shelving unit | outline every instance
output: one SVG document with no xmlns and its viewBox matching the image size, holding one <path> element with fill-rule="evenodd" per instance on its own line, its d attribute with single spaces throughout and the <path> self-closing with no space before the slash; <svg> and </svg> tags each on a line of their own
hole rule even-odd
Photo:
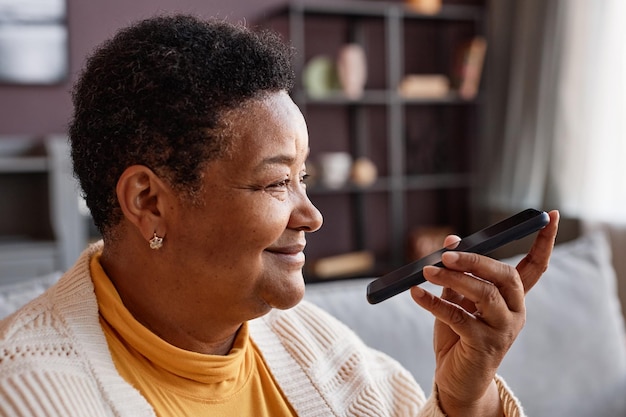
<svg viewBox="0 0 626 417">
<path fill-rule="evenodd" d="M 43 139 L 21 138 L 0 138 L 0 186 L 3 196 L 0 206 L 0 282 L 6 283 L 66 270 L 73 263 L 87 243 L 87 219 L 79 211 L 78 188 L 72 174 L 68 148 L 65 137 L 50 137 Z"/>
<path fill-rule="evenodd" d="M 374 184 L 366 188 L 348 185 L 338 190 L 331 190 L 318 186 L 310 187 L 309 195 L 325 216 L 325 227 L 308 239 L 307 258 L 311 260 L 350 251 L 369 250 L 374 251 L 378 263 L 372 274 L 382 273 L 405 262 L 407 237 L 411 229 L 420 225 L 449 225 L 459 234 L 465 233 L 470 221 L 470 191 L 473 184 L 471 149 L 478 136 L 481 99 L 465 100 L 453 92 L 444 97 L 433 99 L 407 99 L 398 94 L 397 88 L 404 75 L 411 73 L 439 73 L 450 74 L 458 45 L 474 36 L 486 34 L 483 7 L 445 5 L 437 15 L 422 15 L 399 3 L 345 1 L 330 3 L 292 3 L 268 15 L 262 23 L 283 32 L 290 40 L 296 51 L 294 65 L 298 78 L 311 58 L 321 55 L 333 56 L 342 44 L 356 42 L 366 49 L 369 78 L 364 93 L 359 99 L 351 99 L 339 92 L 320 98 L 308 96 L 299 77 L 293 96 L 307 118 L 310 132 L 312 162 L 321 151 L 348 150 L 355 157 L 366 156 L 377 164 L 380 176 Z M 415 60 L 414 51 L 420 51 L 423 56 Z"/>
<path fill-rule="evenodd" d="M 356 0 L 327 3 L 294 2 L 265 16 L 261 24 L 283 33 L 297 51 L 294 60 L 297 82 L 293 97 L 306 117 L 310 132 L 311 162 L 320 152 L 349 151 L 354 158 L 366 156 L 378 166 L 379 177 L 373 185 L 363 188 L 348 184 L 339 190 L 331 190 L 315 185 L 309 188 L 309 195 L 325 216 L 325 227 L 308 238 L 307 259 L 313 262 L 319 258 L 352 251 L 367 250 L 374 252 L 377 262 L 376 269 L 366 275 L 383 273 L 406 262 L 406 247 L 409 232 L 418 226 L 449 225 L 456 233 L 466 234 L 471 218 L 470 192 L 474 183 L 472 150 L 477 142 L 482 101 L 480 93 L 475 99 L 465 100 L 453 91 L 441 98 L 405 98 L 396 91 L 406 74 L 443 74 L 451 76 L 461 43 L 486 34 L 484 6 L 445 5 L 437 15 L 420 14 L 401 3 Z M 302 74 L 308 60 L 323 55 L 333 58 L 340 46 L 349 43 L 357 43 L 364 48 L 367 58 L 368 78 L 363 95 L 357 99 L 348 98 L 339 90 L 321 98 L 309 96 L 303 85 Z M 309 281 L 316 281 L 316 276 L 308 276 Z"/>
</svg>

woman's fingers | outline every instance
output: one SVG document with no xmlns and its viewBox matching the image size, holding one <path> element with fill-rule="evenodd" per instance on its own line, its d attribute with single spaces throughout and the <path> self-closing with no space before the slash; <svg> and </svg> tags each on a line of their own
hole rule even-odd
<svg viewBox="0 0 626 417">
<path fill-rule="evenodd" d="M 519 263 L 516 267 L 520 276 L 526 293 L 536 284 L 549 265 L 549 261 L 554 245 L 558 229 L 559 219 L 559 212 L 556 210 L 549 212 L 550 219 L 550 223 L 540 231 L 533 245 L 528 253 Z"/>
<path fill-rule="evenodd" d="M 513 311 L 521 311 L 524 307 L 523 295 L 537 282 L 548 266 L 558 227 L 559 211 L 551 211 L 550 216 L 550 223 L 538 233 L 534 243 L 529 252 L 515 268 L 487 257 L 476 254 L 450 251 L 443 254 L 442 259 L 446 269 L 425 268 L 425 274 L 429 274 L 426 270 L 430 271 L 431 282 L 446 287 L 451 287 L 475 303 L 483 303 L 483 307 L 487 300 L 497 301 L 497 294 L 501 295 L 509 308 Z M 447 236 L 446 245 L 456 241 L 459 237 Z M 494 285 L 496 289 L 485 285 L 485 281 Z M 469 279 L 465 274 L 471 275 L 474 279 Z M 450 273 L 451 271 L 460 272 L 466 274 Z M 476 306 L 482 311 L 481 306 Z"/>
<path fill-rule="evenodd" d="M 518 272 L 511 266 L 487 257 L 471 253 L 447 252 L 442 255 L 442 260 L 446 268 L 429 268 L 425 269 L 425 277 L 434 284 L 450 287 L 473 302 L 478 310 L 485 313 L 490 309 L 497 308 L 502 301 L 508 310 L 518 312 L 524 310 L 523 289 Z"/>
<path fill-rule="evenodd" d="M 454 249 L 461 239 L 459 236 L 455 235 L 448 235 L 444 240 L 444 248 L 453 249 Z"/>
<path fill-rule="evenodd" d="M 553 210 L 550 214 L 550 223 L 540 231 L 529 253 L 515 268 L 509 265 L 485 256 L 471 253 L 450 251 L 443 254 L 442 259 L 445 269 L 431 266 L 424 268 L 424 277 L 432 283 L 446 288 L 441 297 L 437 297 L 419 288 L 414 288 L 411 293 L 416 302 L 428 310 L 443 322 L 450 326 L 459 336 L 476 337 L 476 325 L 487 325 L 493 328 L 516 330 L 523 325 L 525 310 L 524 295 L 539 279 L 548 265 L 558 226 L 559 213 Z M 446 240 L 446 244 L 452 243 L 459 238 L 450 235 Z"/>
</svg>

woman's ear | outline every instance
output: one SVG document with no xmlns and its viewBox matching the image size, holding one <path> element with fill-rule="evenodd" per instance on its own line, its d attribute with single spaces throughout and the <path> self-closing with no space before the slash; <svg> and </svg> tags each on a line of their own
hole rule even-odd
<svg viewBox="0 0 626 417">
<path fill-rule="evenodd" d="M 160 236 L 164 236 L 166 232 L 165 211 L 166 201 L 171 195 L 171 189 L 148 167 L 141 165 L 134 165 L 127 168 L 119 178 L 116 189 L 117 197 L 124 215 L 129 222 L 136 226 L 143 237 L 148 240 L 156 233 Z"/>
</svg>

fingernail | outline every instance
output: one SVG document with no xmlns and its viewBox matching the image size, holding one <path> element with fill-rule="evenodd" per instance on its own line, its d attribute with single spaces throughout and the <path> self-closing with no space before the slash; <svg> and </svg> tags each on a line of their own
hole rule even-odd
<svg viewBox="0 0 626 417">
<path fill-rule="evenodd" d="M 423 298 L 425 295 L 425 290 L 418 286 L 416 286 L 411 289 L 411 292 L 414 298 Z"/>
<path fill-rule="evenodd" d="M 424 273 L 426 273 L 430 276 L 435 276 L 439 274 L 441 269 L 441 268 L 429 265 L 424 267 Z"/>
<path fill-rule="evenodd" d="M 448 262 L 452 263 L 456 262 L 459 258 L 459 254 L 457 252 L 451 251 L 447 251 L 449 252 L 445 252 L 442 256 L 442 260 L 444 256 L 446 258 L 444 259 Z"/>
</svg>

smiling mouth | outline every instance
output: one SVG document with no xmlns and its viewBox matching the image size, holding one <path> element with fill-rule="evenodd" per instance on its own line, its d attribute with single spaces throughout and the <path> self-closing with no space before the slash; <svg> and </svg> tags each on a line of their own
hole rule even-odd
<svg viewBox="0 0 626 417">
<path fill-rule="evenodd" d="M 294 245 L 290 246 L 275 248 L 269 248 L 265 251 L 273 255 L 277 258 L 287 263 L 294 264 L 303 265 L 305 260 L 304 249 L 304 245 Z"/>
</svg>

